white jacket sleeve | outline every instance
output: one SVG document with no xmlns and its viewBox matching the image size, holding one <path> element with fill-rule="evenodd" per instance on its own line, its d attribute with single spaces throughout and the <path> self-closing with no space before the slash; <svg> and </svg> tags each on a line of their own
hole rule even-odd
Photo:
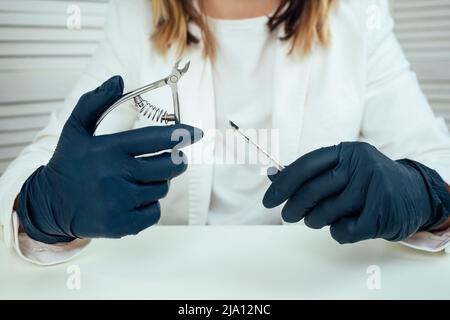
<svg viewBox="0 0 450 320">
<path fill-rule="evenodd" d="M 59 138 L 60 133 L 65 122 L 81 95 L 94 89 L 113 75 L 120 75 L 124 78 L 125 90 L 136 85 L 139 76 L 135 64 L 139 64 L 139 52 L 133 46 L 135 39 L 132 35 L 139 33 L 128 29 L 136 26 L 124 15 L 131 14 L 127 1 L 116 1 L 110 4 L 105 32 L 105 38 L 99 46 L 86 71 L 79 80 L 74 89 L 65 101 L 63 108 L 52 114 L 50 122 L 36 137 L 33 143 L 27 147 L 9 166 L 0 179 L 0 230 L 3 234 L 3 239 L 7 247 L 13 249 L 24 258 L 35 263 L 45 265 L 63 262 L 71 258 L 90 242 L 86 240 L 76 240 L 67 244 L 49 245 L 37 242 L 18 232 L 19 223 L 17 215 L 13 210 L 13 203 L 20 190 L 23 183 L 39 166 L 44 165 L 50 160 Z M 128 129 L 133 126 L 136 115 L 137 114 L 128 107 L 116 109 L 116 113 L 110 114 L 121 121 L 111 121 L 111 128 L 101 128 L 110 131 L 119 131 Z"/>
<path fill-rule="evenodd" d="M 435 117 L 419 85 L 416 75 L 411 71 L 410 66 L 393 32 L 394 23 L 389 13 L 388 0 L 374 1 L 375 7 L 380 11 L 379 20 L 368 26 L 367 35 L 367 77 L 365 109 L 361 131 L 364 140 L 376 146 L 384 153 L 393 159 L 409 158 L 424 164 L 436 170 L 446 182 L 450 184 L 450 136 L 444 121 Z M 404 242 L 404 244 L 428 251 L 439 251 L 450 245 L 450 230 L 438 233 L 420 232 Z"/>
</svg>

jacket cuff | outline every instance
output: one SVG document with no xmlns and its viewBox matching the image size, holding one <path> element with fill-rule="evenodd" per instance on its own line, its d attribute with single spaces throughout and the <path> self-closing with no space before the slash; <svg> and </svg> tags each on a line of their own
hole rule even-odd
<svg viewBox="0 0 450 320">
<path fill-rule="evenodd" d="M 410 237 L 400 242 L 402 244 L 409 247 L 423 251 L 432 252 L 439 252 L 445 250 L 445 252 L 450 253 L 450 227 L 446 230 L 435 232 L 430 232 L 426 231 L 418 232 Z"/>
<path fill-rule="evenodd" d="M 87 239 L 76 239 L 68 243 L 63 243 L 47 244 L 32 239 L 25 233 L 19 233 L 19 228 L 20 224 L 17 213 L 14 211 L 12 218 L 12 223 L 14 238 L 14 247 L 17 254 L 23 259 L 34 264 L 44 266 L 59 264 L 69 261 L 77 256 L 87 247 L 91 240 Z"/>
</svg>

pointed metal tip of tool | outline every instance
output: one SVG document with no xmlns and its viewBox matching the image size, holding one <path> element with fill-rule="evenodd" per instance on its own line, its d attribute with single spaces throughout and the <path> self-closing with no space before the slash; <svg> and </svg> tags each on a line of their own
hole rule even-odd
<svg viewBox="0 0 450 320">
<path fill-rule="evenodd" d="M 180 66 L 181 62 L 182 64 L 182 59 L 179 59 L 175 64 L 174 69 L 182 74 L 186 73 L 188 71 L 190 64 L 190 60 L 187 61 L 181 69 Z"/>
<path fill-rule="evenodd" d="M 234 129 L 239 130 L 239 128 L 233 121 L 229 120 L 230 125 L 234 128 Z"/>
<path fill-rule="evenodd" d="M 190 60 L 188 60 L 185 65 L 181 70 L 181 71 L 183 74 L 187 72 L 190 66 Z"/>
<path fill-rule="evenodd" d="M 188 60 L 184 68 L 186 71 L 189 69 L 191 61 L 189 60 Z"/>
</svg>

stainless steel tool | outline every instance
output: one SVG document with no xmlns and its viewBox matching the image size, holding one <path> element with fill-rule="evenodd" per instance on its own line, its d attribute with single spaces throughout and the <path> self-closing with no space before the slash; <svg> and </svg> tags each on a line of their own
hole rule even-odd
<svg viewBox="0 0 450 320">
<path fill-rule="evenodd" d="M 260 152 L 272 162 L 278 171 L 282 171 L 285 167 L 271 155 L 257 143 L 254 141 L 239 128 L 233 121 L 229 120 L 229 122 L 232 128 L 244 138 L 247 142 L 248 143 L 253 145 Z"/>
<path fill-rule="evenodd" d="M 181 122 L 180 111 L 180 107 L 178 93 L 177 83 L 182 76 L 188 71 L 190 64 L 190 60 L 182 67 L 180 67 L 181 60 L 178 60 L 174 66 L 171 73 L 167 77 L 125 94 L 120 98 L 103 113 L 97 121 L 95 129 L 96 129 L 108 114 L 113 110 L 125 102 L 133 99 L 137 110 L 144 116 L 155 121 L 166 124 L 170 122 L 173 122 L 177 124 Z M 173 113 L 169 113 L 166 109 L 156 107 L 142 97 L 141 95 L 150 91 L 163 87 L 165 84 L 169 86 L 172 92 L 173 108 Z"/>
</svg>

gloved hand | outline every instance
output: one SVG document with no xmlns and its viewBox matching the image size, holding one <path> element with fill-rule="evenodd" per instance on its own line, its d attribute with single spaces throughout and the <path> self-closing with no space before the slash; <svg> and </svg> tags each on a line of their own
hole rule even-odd
<svg viewBox="0 0 450 320">
<path fill-rule="evenodd" d="M 123 79 L 116 75 L 94 91 L 84 94 L 81 98 L 64 126 L 55 152 L 48 164 L 37 169 L 24 184 L 20 192 L 17 213 L 26 233 L 33 239 L 46 243 L 66 242 L 78 238 L 118 238 L 128 235 L 133 235 L 156 223 L 160 217 L 160 208 L 158 200 L 166 196 L 169 188 L 169 181 L 186 170 L 187 165 L 181 151 L 166 152 L 158 155 L 135 158 L 135 156 L 167 150 L 196 142 L 204 135 L 201 130 L 185 125 L 148 127 L 109 135 L 93 136 L 95 124 L 101 113 L 123 94 Z"/>
<path fill-rule="evenodd" d="M 270 178 L 273 182 L 264 196 L 263 203 L 267 208 L 273 208 L 287 201 L 282 210 L 282 218 L 288 222 L 297 222 L 304 218 L 306 226 L 316 229 L 329 225 L 332 237 L 340 243 L 350 243 L 373 238 L 381 238 L 393 241 L 403 240 L 419 230 L 429 230 L 444 222 L 450 214 L 450 196 L 445 183 L 436 172 L 419 163 L 409 160 L 392 161 L 371 145 L 359 142 L 350 142 L 317 150 L 305 155 Z"/>
</svg>

